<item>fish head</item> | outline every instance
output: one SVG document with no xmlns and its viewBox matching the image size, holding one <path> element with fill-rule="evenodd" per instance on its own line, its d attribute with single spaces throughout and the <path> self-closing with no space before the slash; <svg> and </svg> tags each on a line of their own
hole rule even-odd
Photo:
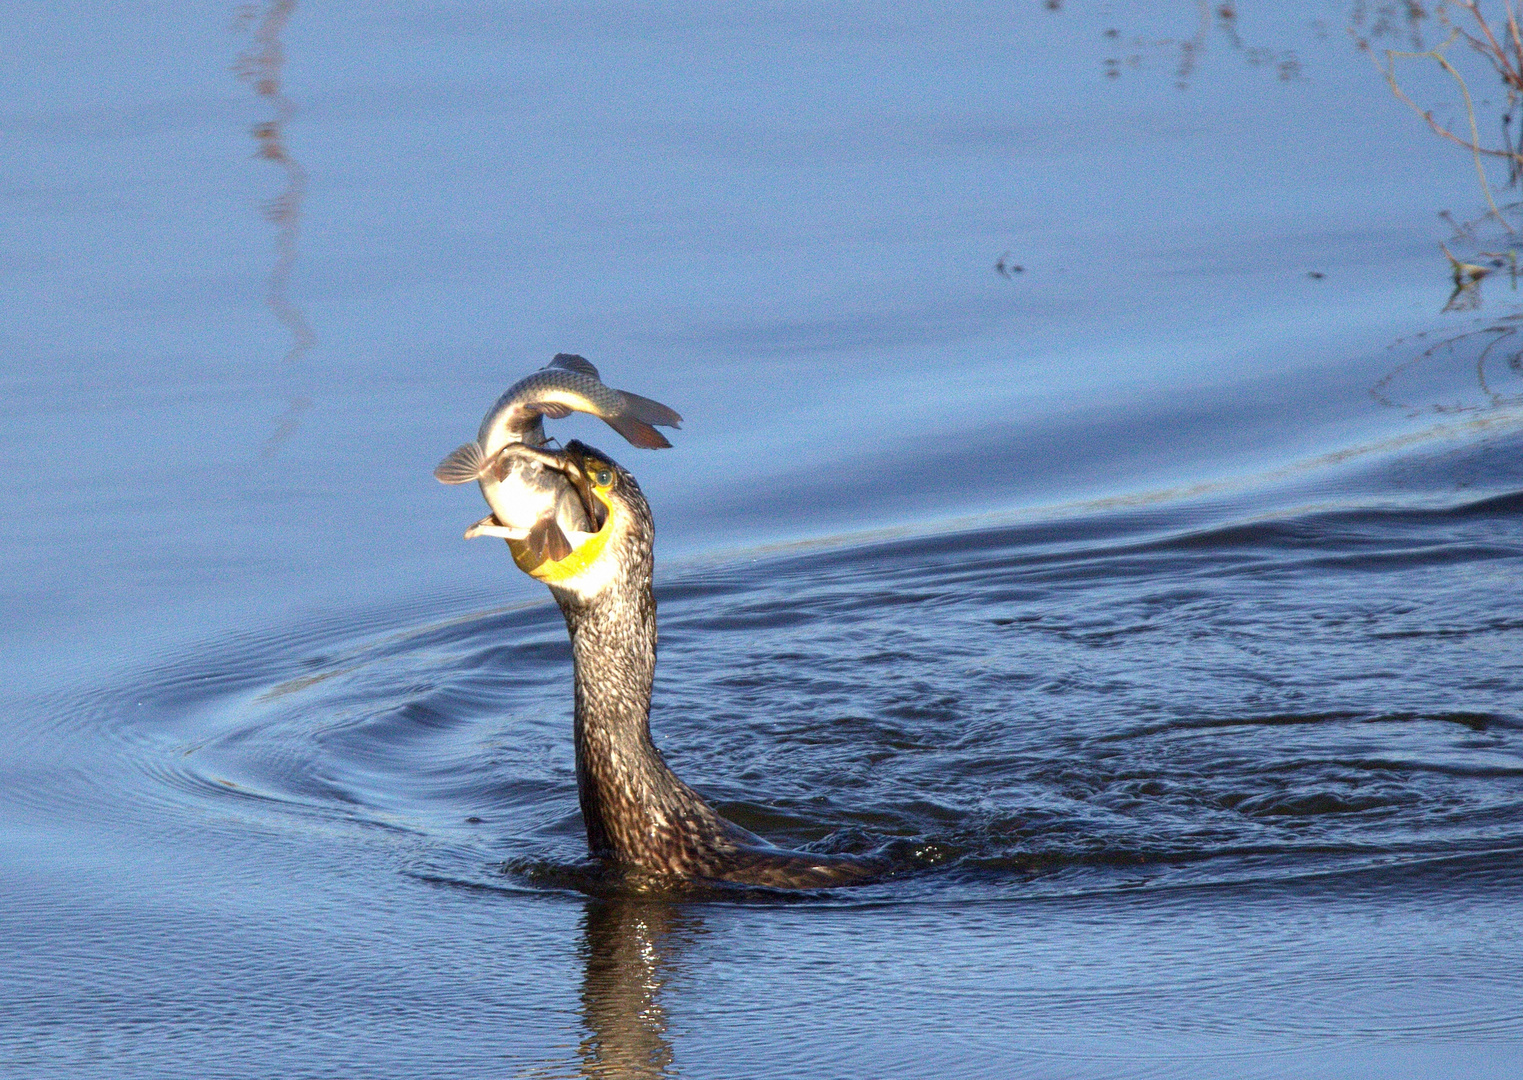
<svg viewBox="0 0 1523 1080">
<path fill-rule="evenodd" d="M 511 541 L 509 545 L 520 568 L 558 591 L 585 598 L 602 591 L 615 581 L 649 579 L 653 531 L 648 503 L 633 476 L 602 452 L 574 440 L 556 455 L 561 470 L 576 494 L 593 527 L 592 533 L 575 537 L 571 554 L 559 560 L 535 561 L 523 545 Z"/>
<path fill-rule="evenodd" d="M 569 488 L 569 481 L 561 472 L 550 466 L 518 444 L 511 444 L 495 455 L 482 466 L 478 479 L 482 494 L 500 525 L 510 529 L 525 530 L 554 510 L 561 493 Z"/>
</svg>

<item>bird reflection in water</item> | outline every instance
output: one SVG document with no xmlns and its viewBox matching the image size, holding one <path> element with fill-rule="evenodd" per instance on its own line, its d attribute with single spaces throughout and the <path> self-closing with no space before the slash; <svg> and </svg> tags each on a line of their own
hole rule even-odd
<svg viewBox="0 0 1523 1080">
<path fill-rule="evenodd" d="M 670 1076 L 674 1053 L 666 1037 L 667 1017 L 660 998 L 681 941 L 700 930 L 702 922 L 695 913 L 668 902 L 623 898 L 589 900 L 585 913 L 583 955 L 585 967 L 581 998 L 585 1036 L 580 1044 L 581 1075 L 589 1077 L 650 1078 Z"/>
</svg>

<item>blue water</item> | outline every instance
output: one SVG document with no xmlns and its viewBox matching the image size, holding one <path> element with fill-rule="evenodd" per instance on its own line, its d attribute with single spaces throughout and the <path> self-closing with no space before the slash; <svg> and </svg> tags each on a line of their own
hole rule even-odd
<svg viewBox="0 0 1523 1080">
<path fill-rule="evenodd" d="M 1218 14 L 1183 3 L 1130 8 L 1048 6 L 543 6 L 6 8 L 0 123 L 1 310 L 0 521 L 0 1071 L 21 1076 L 1504 1077 L 1520 1060 L 1523 867 L 1523 379 L 1516 293 L 1502 270 L 1456 300 L 1442 244 L 1470 259 L 1514 242 L 1486 213 L 1471 161 L 1397 103 L 1347 27 L 1392 50 L 1440 44 L 1443 27 L 1342 4 Z M 832 895 L 673 902 L 586 896 L 570 734 L 570 654 L 559 612 L 495 541 L 461 541 L 479 501 L 429 477 L 505 386 L 560 350 L 588 355 L 610 380 L 682 411 L 672 451 L 635 451 L 594 420 L 559 423 L 635 471 L 656 513 L 661 646 L 652 729 L 670 764 L 733 820 L 786 846 L 887 854 L 888 880 Z M 1410 92 L 1452 119 L 1456 93 L 1432 64 L 1402 69 Z"/>
</svg>

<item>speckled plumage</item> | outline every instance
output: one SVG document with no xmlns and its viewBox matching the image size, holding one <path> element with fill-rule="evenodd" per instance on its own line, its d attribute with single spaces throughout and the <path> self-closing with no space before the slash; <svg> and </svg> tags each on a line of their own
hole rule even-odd
<svg viewBox="0 0 1523 1080">
<path fill-rule="evenodd" d="M 593 586 L 580 587 L 575 580 L 550 587 L 565 617 L 573 648 L 575 675 L 575 749 L 580 802 L 592 854 L 620 868 L 642 873 L 793 889 L 819 888 L 862 882 L 878 875 L 877 867 L 869 861 L 780 850 L 720 816 L 668 767 L 650 737 L 649 717 L 657 644 L 656 606 L 652 588 L 653 522 L 648 504 L 634 477 L 610 461 L 616 477 L 608 495 L 622 512 L 611 515 L 609 527 L 617 530 L 608 544 Z M 608 458 L 575 442 L 566 451 Z"/>
</svg>

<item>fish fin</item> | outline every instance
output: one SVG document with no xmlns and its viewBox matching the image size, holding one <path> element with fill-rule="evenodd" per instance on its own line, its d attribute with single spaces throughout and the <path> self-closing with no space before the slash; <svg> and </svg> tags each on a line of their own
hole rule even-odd
<svg viewBox="0 0 1523 1080">
<path fill-rule="evenodd" d="M 562 419 L 570 415 L 573 410 L 571 406 L 556 402 L 539 401 L 531 403 L 528 407 L 539 413 L 545 418 L 554 419 Z"/>
<path fill-rule="evenodd" d="M 434 470 L 434 477 L 444 484 L 462 484 L 479 478 L 483 464 L 481 451 L 477 442 L 469 442 L 462 445 L 448 455 Z"/>
<path fill-rule="evenodd" d="M 535 566 L 544 562 L 546 558 L 544 551 L 544 537 L 542 532 L 537 526 L 531 528 L 523 541 L 524 548 Z"/>
<path fill-rule="evenodd" d="M 604 420 L 634 446 L 648 449 L 671 448 L 670 442 L 649 423 L 631 416 L 620 415 L 603 417 Z"/>
<path fill-rule="evenodd" d="M 683 417 L 674 410 L 656 401 L 625 391 L 620 391 L 625 413 L 649 424 L 679 428 Z"/>
<path fill-rule="evenodd" d="M 584 374 L 601 381 L 598 369 L 585 358 L 579 355 L 566 353 L 558 353 L 547 366 Z"/>
<path fill-rule="evenodd" d="M 559 561 L 570 555 L 572 551 L 570 543 L 564 532 L 553 516 L 549 516 L 536 523 L 536 527 L 543 529 L 545 539 L 544 548 L 546 554 L 551 561 Z"/>
<path fill-rule="evenodd" d="M 570 554 L 570 545 L 563 532 L 551 516 L 539 520 L 528 530 L 524 542 L 530 554 L 537 564 L 547 560 L 556 561 Z"/>
<path fill-rule="evenodd" d="M 523 539 L 526 535 L 526 530 L 519 528 L 513 528 L 500 525 L 494 515 L 488 515 L 467 529 L 464 535 L 466 539 L 481 537 L 499 537 L 505 539 Z"/>
</svg>

